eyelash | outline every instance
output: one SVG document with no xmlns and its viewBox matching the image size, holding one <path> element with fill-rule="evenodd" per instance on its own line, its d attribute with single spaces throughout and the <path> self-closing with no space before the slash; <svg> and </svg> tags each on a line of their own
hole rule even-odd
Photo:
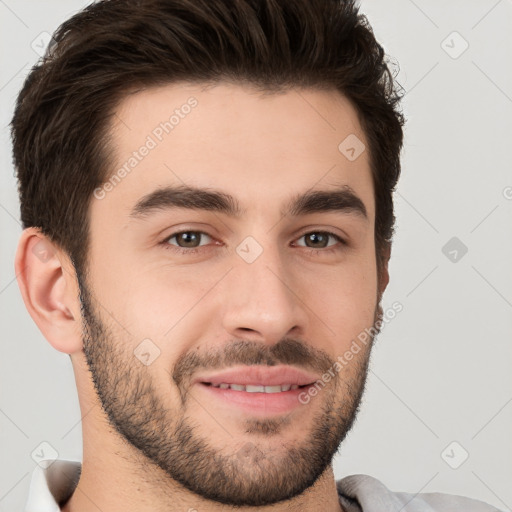
<svg viewBox="0 0 512 512">
<path fill-rule="evenodd" d="M 164 248 L 166 250 L 170 250 L 176 253 L 191 255 L 200 252 L 198 251 L 208 246 L 203 246 L 192 248 L 185 248 L 170 244 L 169 241 L 179 235 L 186 233 L 194 233 L 208 236 L 213 239 L 213 237 L 206 232 L 194 230 L 185 230 L 174 233 L 167 237 L 160 243 Z M 309 248 L 305 246 L 301 246 L 305 251 L 311 255 L 318 255 L 319 253 L 328 254 L 341 250 L 342 247 L 335 245 L 331 247 L 317 249 L 313 248 Z M 327 235 L 333 238 L 341 244 L 341 246 L 348 246 L 347 242 L 338 235 L 328 231 L 310 231 L 301 235 L 298 239 L 302 238 L 313 233 L 318 234 Z"/>
</svg>

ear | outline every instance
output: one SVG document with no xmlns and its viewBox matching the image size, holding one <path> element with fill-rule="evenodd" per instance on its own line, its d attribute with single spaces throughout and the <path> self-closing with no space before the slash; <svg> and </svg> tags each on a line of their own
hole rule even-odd
<svg viewBox="0 0 512 512">
<path fill-rule="evenodd" d="M 15 270 L 18 283 L 26 308 L 44 336 L 56 350 L 69 354 L 82 351 L 81 319 L 78 282 L 76 278 L 75 270 L 67 254 L 59 248 L 37 229 L 32 227 L 25 229 L 22 233 L 19 241 L 15 259 Z"/>
</svg>

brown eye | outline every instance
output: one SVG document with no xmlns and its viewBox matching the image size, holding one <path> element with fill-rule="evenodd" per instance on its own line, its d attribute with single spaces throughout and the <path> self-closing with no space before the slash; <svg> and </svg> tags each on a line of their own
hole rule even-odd
<svg viewBox="0 0 512 512">
<path fill-rule="evenodd" d="M 315 248 L 323 248 L 327 246 L 329 239 L 329 235 L 322 233 L 312 233 L 305 235 L 305 241 L 307 246 Z"/>
<path fill-rule="evenodd" d="M 206 234 L 199 231 L 183 231 L 185 232 L 176 233 L 172 235 L 167 239 L 167 243 L 171 245 L 176 245 L 182 248 L 196 248 L 202 245 L 201 241 L 205 238 L 210 239 L 209 235 Z M 176 243 L 171 242 L 175 240 Z"/>
<path fill-rule="evenodd" d="M 316 249 L 323 249 L 340 243 L 344 244 L 344 242 L 339 236 L 332 233 L 319 231 L 317 232 L 311 232 L 306 234 L 301 237 L 306 242 L 303 244 L 297 244 L 304 247 Z M 334 240 L 331 243 L 330 240 Z"/>
</svg>

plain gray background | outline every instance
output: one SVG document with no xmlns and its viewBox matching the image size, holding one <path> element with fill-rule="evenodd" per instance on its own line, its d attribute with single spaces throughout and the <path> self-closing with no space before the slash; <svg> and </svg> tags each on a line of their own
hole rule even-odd
<svg viewBox="0 0 512 512">
<path fill-rule="evenodd" d="M 511 0 L 362 0 L 361 9 L 367 15 L 380 42 L 400 66 L 399 81 L 406 91 L 403 106 L 407 121 L 402 177 L 396 195 L 397 230 L 390 267 L 391 281 L 384 298 L 385 309 L 398 300 L 404 309 L 384 328 L 375 347 L 361 414 L 335 460 L 335 478 L 357 473 L 374 475 L 391 489 L 413 493 L 438 491 L 470 496 L 510 511 L 512 507 L 512 269 L 512 174 L 510 152 L 512 133 L 512 6 Z M 14 255 L 21 230 L 16 186 L 11 159 L 9 126 L 15 98 L 30 67 L 38 60 L 37 43 L 88 1 L 30 1 L 0 0 L 0 99 L 1 103 L 0 252 L 1 377 L 0 414 L 0 511 L 22 510 L 35 462 L 30 456 L 43 441 L 51 444 L 62 458 L 81 460 L 81 420 L 70 357 L 51 349 L 26 311 L 14 276 Z"/>
</svg>

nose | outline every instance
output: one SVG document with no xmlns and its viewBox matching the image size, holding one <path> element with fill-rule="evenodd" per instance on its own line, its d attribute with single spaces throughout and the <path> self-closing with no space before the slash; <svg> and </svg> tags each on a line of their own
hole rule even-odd
<svg viewBox="0 0 512 512">
<path fill-rule="evenodd" d="M 275 344 L 284 337 L 303 336 L 307 328 L 307 311 L 304 298 L 300 297 L 302 290 L 298 281 L 299 276 L 290 267 L 286 270 L 277 247 L 265 248 L 259 257 L 250 264 L 235 255 L 235 266 L 224 283 L 223 304 L 223 327 L 233 338 L 259 341 L 269 344 Z"/>
</svg>

